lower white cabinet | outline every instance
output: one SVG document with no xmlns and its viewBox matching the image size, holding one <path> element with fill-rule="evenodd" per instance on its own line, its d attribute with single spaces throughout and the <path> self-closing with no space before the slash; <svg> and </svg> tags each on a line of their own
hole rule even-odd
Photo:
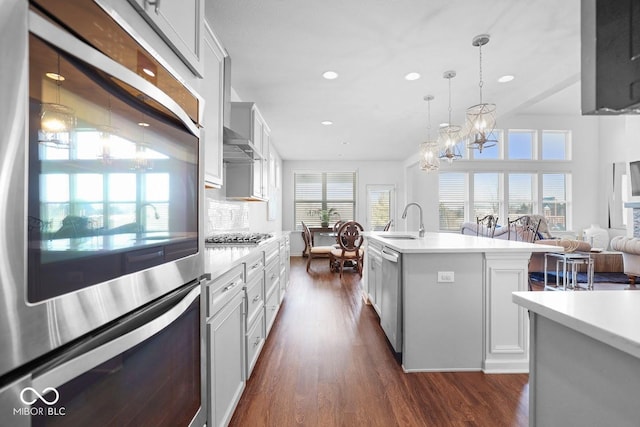
<svg viewBox="0 0 640 427">
<path fill-rule="evenodd" d="M 226 426 L 229 422 L 245 387 L 245 368 L 244 359 L 246 342 L 245 338 L 244 293 L 242 283 L 238 284 L 236 275 L 226 276 L 216 281 L 210 286 L 206 286 L 208 293 L 234 293 L 223 306 L 216 310 L 206 323 L 208 371 L 208 426 Z"/>
<path fill-rule="evenodd" d="M 367 246 L 367 260 L 365 264 L 367 265 L 367 286 L 368 298 L 378 315 L 381 315 L 381 307 L 382 281 L 382 260 L 381 253 L 382 247 L 371 242 L 369 242 Z"/>
<path fill-rule="evenodd" d="M 260 310 L 257 316 L 249 327 L 249 328 L 246 334 L 246 361 L 247 379 L 249 378 L 255 365 L 265 341 L 265 322 L 264 311 Z"/>
</svg>

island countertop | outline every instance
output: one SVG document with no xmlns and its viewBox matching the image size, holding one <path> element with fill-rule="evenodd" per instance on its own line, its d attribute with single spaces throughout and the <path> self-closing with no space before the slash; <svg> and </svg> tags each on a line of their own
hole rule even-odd
<svg viewBox="0 0 640 427">
<path fill-rule="evenodd" d="M 496 239 L 465 235 L 457 233 L 449 233 L 427 232 L 424 237 L 419 237 L 417 232 L 407 232 L 393 231 L 391 232 L 364 232 L 365 237 L 376 240 L 385 245 L 402 253 L 445 253 L 450 252 L 461 253 L 514 252 L 563 252 L 563 247 L 520 242 L 502 239 Z"/>
<path fill-rule="evenodd" d="M 618 291 L 558 292 L 513 292 L 512 297 L 513 302 L 535 313 L 611 346 L 636 357 L 640 359 L 640 330 L 637 326 L 640 322 L 640 292 L 632 290 L 622 290 Z"/>
</svg>

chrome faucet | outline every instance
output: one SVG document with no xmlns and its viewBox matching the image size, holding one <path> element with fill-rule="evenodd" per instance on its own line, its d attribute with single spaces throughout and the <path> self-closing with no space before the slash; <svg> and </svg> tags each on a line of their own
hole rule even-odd
<svg viewBox="0 0 640 427">
<path fill-rule="evenodd" d="M 138 229 L 140 234 L 141 233 L 145 231 L 144 226 L 143 216 L 144 208 L 148 207 L 152 208 L 154 212 L 154 216 L 156 220 L 160 218 L 159 214 L 156 207 L 151 203 L 144 203 L 140 206 L 139 210 L 140 222 Z"/>
<path fill-rule="evenodd" d="M 406 219 L 407 213 L 409 206 L 413 205 L 419 208 L 420 221 L 419 230 L 418 228 L 419 237 L 424 237 L 425 233 L 425 230 L 423 222 L 423 212 L 422 207 L 417 203 L 414 202 L 407 204 L 404 209 L 402 216 L 402 219 Z"/>
</svg>

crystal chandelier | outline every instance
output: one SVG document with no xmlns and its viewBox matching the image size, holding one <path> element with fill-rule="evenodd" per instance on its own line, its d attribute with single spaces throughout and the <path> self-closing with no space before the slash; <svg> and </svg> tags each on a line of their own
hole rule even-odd
<svg viewBox="0 0 640 427">
<path fill-rule="evenodd" d="M 485 148 L 496 146 L 497 141 L 493 132 L 496 124 L 495 115 L 496 108 L 495 104 L 484 103 L 482 97 L 482 89 L 483 85 L 482 74 L 482 47 L 488 43 L 490 38 L 488 34 L 482 34 L 473 38 L 472 45 L 479 48 L 479 60 L 480 65 L 479 70 L 479 83 L 480 103 L 469 107 L 466 112 L 466 134 L 469 141 L 468 148 L 477 149 L 480 153 Z"/>
<path fill-rule="evenodd" d="M 428 105 L 427 139 L 420 144 L 420 169 L 427 172 L 439 171 L 440 161 L 438 154 L 438 141 L 431 139 L 431 127 L 430 106 L 430 102 L 434 99 L 434 95 L 426 95 L 424 98 Z"/>
<path fill-rule="evenodd" d="M 448 118 L 448 122 L 447 125 L 440 128 L 438 142 L 441 151 L 439 157 L 441 159 L 446 159 L 449 164 L 462 157 L 458 144 L 461 138 L 460 134 L 461 126 L 451 124 L 451 114 L 452 110 L 451 103 L 451 79 L 456 76 L 456 72 L 452 70 L 443 72 L 443 77 L 448 80 L 449 87 L 448 91 L 449 95 Z"/>
</svg>

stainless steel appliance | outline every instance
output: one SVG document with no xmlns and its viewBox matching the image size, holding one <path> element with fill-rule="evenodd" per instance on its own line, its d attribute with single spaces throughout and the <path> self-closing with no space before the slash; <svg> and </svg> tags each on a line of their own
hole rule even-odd
<svg viewBox="0 0 640 427">
<path fill-rule="evenodd" d="M 0 108 L 0 277 L 0 408 L 36 408 L 34 399 L 47 404 L 48 399 L 34 394 L 64 384 L 72 369 L 91 370 L 96 357 L 76 353 L 93 335 L 105 341 L 86 354 L 102 353 L 103 345 L 123 349 L 118 343 L 128 340 L 114 328 L 138 310 L 156 311 L 155 304 L 178 290 L 195 287 L 203 273 L 202 202 L 203 198 L 198 99 L 128 32 L 99 3 L 87 0 L 7 0 L 0 12 L 0 70 L 4 75 Z M 187 418 L 202 426 L 204 418 L 202 401 Z M 203 370 L 191 385 L 204 390 Z M 184 345 L 201 347 L 199 336 Z M 25 377 L 35 385 L 19 386 Z M 77 361 L 58 365 L 59 358 Z M 0 420 L 12 414 L 0 413 Z"/>
<path fill-rule="evenodd" d="M 381 301 L 381 325 L 388 339 L 394 350 L 398 353 L 402 353 L 402 340 L 403 336 L 402 325 L 402 267 L 401 269 L 402 258 L 400 253 L 385 246 L 381 250 L 382 262 L 382 278 Z"/>
</svg>

